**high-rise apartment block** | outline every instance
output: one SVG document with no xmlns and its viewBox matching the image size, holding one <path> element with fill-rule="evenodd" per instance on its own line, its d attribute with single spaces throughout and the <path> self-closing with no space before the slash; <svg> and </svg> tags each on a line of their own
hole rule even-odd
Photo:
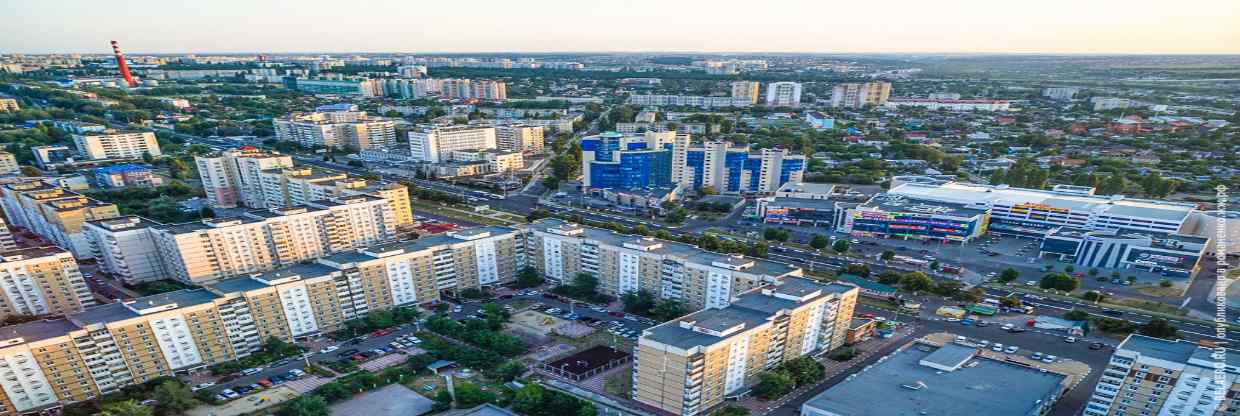
<svg viewBox="0 0 1240 416">
<path fill-rule="evenodd" d="M 643 290 L 652 293 L 656 298 L 677 300 L 692 309 L 725 307 L 738 294 L 771 282 L 803 274 L 801 269 L 767 260 L 710 252 L 688 244 L 633 235 L 627 235 L 604 229 L 580 226 L 555 219 L 542 219 L 527 226 L 528 265 L 540 271 L 548 280 L 558 283 L 570 283 L 577 274 L 584 273 L 598 278 L 600 293 L 616 296 Z"/>
<path fill-rule="evenodd" d="M 1208 415 L 1233 415 L 1240 409 L 1240 351 L 1228 348 L 1210 348 L 1184 340 L 1168 340 L 1132 334 L 1115 349 L 1096 386 L 1083 414 L 1089 416 Z"/>
<path fill-rule="evenodd" d="M 731 83 L 731 97 L 742 98 L 748 99 L 751 104 L 757 104 L 760 97 L 759 93 L 760 87 L 760 83 L 756 81 L 736 81 Z"/>
<path fill-rule="evenodd" d="M 867 105 L 880 106 L 885 105 L 890 97 L 891 93 L 891 83 L 887 82 L 877 82 L 857 83 L 847 83 L 836 85 L 833 90 L 831 101 L 831 107 L 859 108 Z"/>
<path fill-rule="evenodd" d="M 240 217 L 207 219 L 197 222 L 156 226 L 151 230 L 168 276 L 182 282 L 198 284 L 247 273 L 269 270 L 335 253 L 385 241 L 394 237 L 396 228 L 395 216 L 390 204 L 382 198 L 364 195 L 357 195 L 311 203 L 306 205 L 250 211 Z"/>
<path fill-rule="evenodd" d="M 700 414 L 723 402 L 724 398 L 756 383 L 759 375 L 795 358 L 836 348 L 844 344 L 859 292 L 857 287 L 838 283 L 824 284 L 805 279 L 789 277 L 739 294 L 726 306 L 712 307 L 645 330 L 638 342 L 633 368 L 633 396 L 635 400 L 677 415 L 690 416 Z"/>
<path fill-rule="evenodd" d="M 346 148 L 356 150 L 365 150 L 375 148 L 391 148 L 397 145 L 394 120 L 372 116 L 363 111 L 333 111 L 329 112 L 295 113 L 287 117 L 273 119 L 276 140 L 292 141 L 308 147 Z"/>
<path fill-rule="evenodd" d="M 16 243 L 11 231 L 8 227 L 6 222 L 0 217 L 0 252 L 13 250 L 17 248 Z"/>
<path fill-rule="evenodd" d="M 462 125 L 445 127 L 433 126 L 422 126 L 409 132 L 408 136 L 411 158 L 415 161 L 419 161 L 435 163 L 448 159 L 449 152 L 456 150 L 485 150 L 497 148 L 497 139 L 496 128 L 489 126 L 481 126 Z"/>
<path fill-rule="evenodd" d="M 6 151 L 0 151 L 0 174 L 7 174 L 16 172 L 20 170 L 18 163 L 14 154 Z"/>
<path fill-rule="evenodd" d="M 501 101 L 506 100 L 506 84 L 500 81 L 488 80 L 454 79 L 444 79 L 436 81 L 440 84 L 440 89 L 441 95 L 448 98 L 463 99 L 472 99 L 492 101 Z"/>
<path fill-rule="evenodd" d="M 283 78 L 283 83 L 287 88 L 313 94 L 327 94 L 358 95 L 364 97 L 375 97 L 382 96 L 384 92 L 384 86 L 381 80 L 375 80 L 364 78 L 352 78 L 330 79 L 326 78 L 310 79 L 290 76 Z"/>
<path fill-rule="evenodd" d="M 1066 101 L 1071 101 L 1080 90 L 1080 88 L 1074 87 L 1051 87 L 1043 89 L 1042 96 L 1053 100 Z"/>
<path fill-rule="evenodd" d="M 84 232 L 91 245 L 93 255 L 102 269 L 126 283 L 132 284 L 163 279 L 168 277 L 161 254 L 156 246 L 152 229 L 160 224 L 147 219 L 135 216 L 122 216 L 108 219 L 88 221 L 84 225 Z"/>
<path fill-rule="evenodd" d="M 264 170 L 294 166 L 292 156 L 263 151 L 253 147 L 243 147 L 203 156 L 194 156 L 209 206 L 223 208 L 233 208 L 239 206 L 258 208 L 266 207 L 263 197 L 261 175 Z"/>
<path fill-rule="evenodd" d="M 708 187 L 719 193 L 739 194 L 746 193 L 773 193 L 784 183 L 801 181 L 806 164 L 805 156 L 791 154 L 785 149 L 764 149 L 752 153 L 748 147 L 734 147 L 730 142 L 714 141 L 691 145 L 689 136 L 672 132 L 647 132 L 642 135 L 626 135 L 610 132 L 581 139 L 583 185 L 590 188 L 632 189 L 667 186 L 676 184 L 693 189 Z"/>
<path fill-rule="evenodd" d="M 805 156 L 791 154 L 788 150 L 771 148 L 753 152 L 747 147 L 733 147 L 732 143 L 723 141 L 712 141 L 687 149 L 686 154 L 686 172 L 681 183 L 697 190 L 707 186 L 719 193 L 772 193 L 778 190 L 784 183 L 801 181 L 807 164 Z"/>
<path fill-rule="evenodd" d="M 4 97 L 0 97 L 0 111 L 20 111 L 20 106 L 16 99 L 12 98 Z"/>
<path fill-rule="evenodd" d="M 515 124 L 511 125 L 502 125 L 496 127 L 497 148 L 504 151 L 515 152 L 541 153 L 544 149 L 544 129 L 540 126 L 531 126 L 523 124 Z"/>
<path fill-rule="evenodd" d="M 32 316 L 78 312 L 95 303 L 72 254 L 60 248 L 50 247 L 27 248 L 0 252 L 0 285 L 5 290 L 0 290 L 0 319 L 16 315 Z"/>
<path fill-rule="evenodd" d="M 767 91 L 765 105 L 769 106 L 788 107 L 796 107 L 800 106 L 802 89 L 802 84 L 794 82 L 776 82 L 767 84 Z"/>
<path fill-rule="evenodd" d="M 88 160 L 119 159 L 138 159 L 147 154 L 151 156 L 160 156 L 161 152 L 153 132 L 126 132 L 108 131 L 100 134 L 90 133 L 73 135 L 74 142 L 78 153 Z"/>
<path fill-rule="evenodd" d="M 45 238 L 56 245 L 69 250 L 79 258 L 91 258 L 93 254 L 90 243 L 83 231 L 83 224 L 90 220 L 113 218 L 120 215 L 116 204 L 102 202 L 37 179 L 21 178 L 0 186 L 0 193 L 4 193 L 0 199 L 5 215 L 13 225 L 25 228 Z"/>
</svg>

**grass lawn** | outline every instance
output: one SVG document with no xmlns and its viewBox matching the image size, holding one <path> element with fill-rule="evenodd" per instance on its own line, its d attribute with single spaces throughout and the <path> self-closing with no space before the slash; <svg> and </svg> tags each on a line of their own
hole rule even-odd
<svg viewBox="0 0 1240 416">
<path fill-rule="evenodd" d="M 619 370 L 607 377 L 604 381 L 604 388 L 607 393 L 616 396 L 629 399 L 632 392 L 632 374 L 630 370 Z"/>
<path fill-rule="evenodd" d="M 1187 314 L 1183 311 L 1174 306 L 1162 303 L 1150 301 L 1118 297 L 1106 299 L 1104 303 L 1109 303 L 1165 314 L 1179 316 L 1183 316 Z"/>
<path fill-rule="evenodd" d="M 1179 298 L 1183 296 L 1184 288 L 1182 287 L 1163 287 L 1155 285 L 1151 285 L 1147 286 L 1140 286 L 1136 288 L 1140 293 L 1151 296 L 1171 298 Z"/>
</svg>

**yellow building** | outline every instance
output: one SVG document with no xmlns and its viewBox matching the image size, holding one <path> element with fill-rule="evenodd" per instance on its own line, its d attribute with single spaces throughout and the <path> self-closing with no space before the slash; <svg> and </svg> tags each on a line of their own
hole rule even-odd
<svg viewBox="0 0 1240 416">
<path fill-rule="evenodd" d="M 78 265 L 71 253 L 57 247 L 42 247 L 12 250 L 0 253 L 0 285 L 5 290 L 0 290 L 0 318 L 18 315 L 32 316 L 78 312 L 95 302 L 79 270 Z"/>
<path fill-rule="evenodd" d="M 797 357 L 831 350 L 844 345 L 859 291 L 857 287 L 838 283 L 824 284 L 800 278 L 789 278 L 740 294 L 730 305 L 720 308 L 709 308 L 645 330 L 639 340 L 635 356 L 633 375 L 633 397 L 638 401 L 677 415 L 697 415 L 721 403 L 727 396 L 736 394 L 756 382 L 757 376 Z"/>
</svg>

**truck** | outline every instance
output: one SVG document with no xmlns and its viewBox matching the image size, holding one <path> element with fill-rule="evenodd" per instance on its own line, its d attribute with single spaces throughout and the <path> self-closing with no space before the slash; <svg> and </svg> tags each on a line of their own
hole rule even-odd
<svg viewBox="0 0 1240 416">
<path fill-rule="evenodd" d="M 967 313 L 965 309 L 953 306 L 942 306 L 935 311 L 936 315 L 946 317 L 948 318 L 961 319 L 965 317 Z"/>
</svg>

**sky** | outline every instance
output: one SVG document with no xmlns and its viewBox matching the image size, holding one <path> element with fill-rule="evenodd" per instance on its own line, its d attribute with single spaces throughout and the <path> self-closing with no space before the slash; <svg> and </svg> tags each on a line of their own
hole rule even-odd
<svg viewBox="0 0 1240 416">
<path fill-rule="evenodd" d="M 7 29 L 0 39 L 0 53 L 109 53 L 109 40 L 117 40 L 126 53 L 297 52 L 558 52 L 562 51 L 879 53 L 883 52 L 1188 54 L 1197 53 L 1240 53 L 1240 0 L 769 0 L 765 1 L 633 0 L 420 0 L 0 0 L 0 25 Z"/>
</svg>

